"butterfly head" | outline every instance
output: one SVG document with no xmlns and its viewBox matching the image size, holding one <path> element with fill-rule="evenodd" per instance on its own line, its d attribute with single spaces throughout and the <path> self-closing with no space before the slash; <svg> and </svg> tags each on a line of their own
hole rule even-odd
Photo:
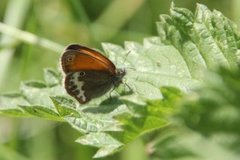
<svg viewBox="0 0 240 160">
<path fill-rule="evenodd" d="M 116 69 L 116 74 L 113 79 L 113 83 L 116 88 L 119 84 L 123 83 L 122 82 L 122 78 L 126 75 L 126 70 L 124 69 Z"/>
</svg>

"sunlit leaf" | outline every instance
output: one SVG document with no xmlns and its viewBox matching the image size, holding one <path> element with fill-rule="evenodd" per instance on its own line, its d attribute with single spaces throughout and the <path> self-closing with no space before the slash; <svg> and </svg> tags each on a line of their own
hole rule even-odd
<svg viewBox="0 0 240 160">
<path fill-rule="evenodd" d="M 83 105 L 80 104 L 66 93 L 63 86 L 61 73 L 50 69 L 44 70 L 44 82 L 33 81 L 23 82 L 19 94 L 2 95 L 0 99 L 0 113 L 14 116 L 33 116 L 67 122 L 82 135 L 76 142 L 86 145 L 90 145 L 99 148 L 94 158 L 104 157 L 114 153 L 141 135 L 172 125 L 179 126 L 172 122 L 170 117 L 176 114 L 180 117 L 179 123 L 183 125 L 183 133 L 186 127 L 206 135 L 211 135 L 217 131 L 222 132 L 226 129 L 230 134 L 238 133 L 239 119 L 238 113 L 239 97 L 239 74 L 228 70 L 237 70 L 240 57 L 240 37 L 235 25 L 218 11 L 211 11 L 205 6 L 198 4 L 195 14 L 186 8 L 177 8 L 172 4 L 169 15 L 161 15 L 157 24 L 158 36 L 145 38 L 143 44 L 135 42 L 125 42 L 124 47 L 108 43 L 102 44 L 105 55 L 109 57 L 118 68 L 125 68 L 127 73 L 123 80 L 124 83 L 114 90 Z M 173 138 L 160 153 L 167 158 L 172 155 L 168 155 L 169 147 L 176 157 L 184 155 L 207 157 L 205 152 L 196 153 L 198 149 L 188 149 L 195 145 L 180 147 L 186 144 L 188 138 L 196 141 L 203 140 L 201 146 L 208 144 L 207 139 L 201 135 L 193 133 L 189 135 L 177 136 L 173 133 L 169 139 Z M 182 101 L 184 94 L 194 99 L 182 105 L 188 109 L 178 107 Z M 226 151 L 228 159 L 236 156 Z M 180 145 L 179 150 L 174 147 L 176 140 Z M 209 77 L 211 81 L 207 83 L 205 77 Z M 208 143 L 215 147 L 218 143 Z M 216 151 L 224 151 L 219 146 Z M 160 137 L 159 144 L 165 139 Z M 194 93 L 197 87 L 200 92 Z M 211 159 L 217 159 L 218 154 Z M 219 70 L 222 65 L 226 68 Z"/>
</svg>

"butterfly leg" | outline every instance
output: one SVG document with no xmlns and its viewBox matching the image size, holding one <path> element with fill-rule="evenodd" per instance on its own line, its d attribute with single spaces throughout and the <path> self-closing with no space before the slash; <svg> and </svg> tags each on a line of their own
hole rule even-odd
<svg viewBox="0 0 240 160">
<path fill-rule="evenodd" d="M 110 99 L 114 99 L 113 98 L 112 94 L 116 87 L 114 87 L 110 90 L 109 95 Z M 117 91 L 116 93 L 120 96 L 120 95 Z"/>
<path fill-rule="evenodd" d="M 123 92 L 124 90 L 125 94 L 129 94 L 133 93 L 133 89 L 125 82 L 121 82 L 124 84 Z M 126 86 L 128 89 L 128 91 L 126 91 Z"/>
</svg>

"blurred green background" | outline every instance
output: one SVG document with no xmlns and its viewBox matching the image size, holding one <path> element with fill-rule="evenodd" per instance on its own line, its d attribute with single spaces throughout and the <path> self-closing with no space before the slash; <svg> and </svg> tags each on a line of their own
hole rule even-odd
<svg viewBox="0 0 240 160">
<path fill-rule="evenodd" d="M 110 42 L 123 46 L 125 41 L 136 41 L 141 43 L 144 37 L 157 36 L 155 22 L 158 21 L 159 14 L 168 14 L 171 2 L 170 0 L 66 0 L 0 0 L 0 22 L 34 34 L 35 35 L 50 40 L 49 44 L 57 44 L 55 45 L 42 45 L 37 42 L 34 42 L 25 35 L 19 35 L 9 36 L 8 28 L 0 26 L 0 93 L 13 91 L 18 89 L 21 81 L 33 79 L 39 80 L 43 80 L 43 68 L 49 67 L 58 68 L 58 61 L 61 53 L 58 48 L 53 46 L 64 46 L 71 43 L 77 43 L 101 49 L 101 42 Z M 39 119 L 21 119 L 5 117 L 0 117 L 0 160 L 70 160 L 86 160 L 91 159 L 97 149 L 82 145 L 73 142 L 80 135 L 66 124 L 57 123 Z M 176 6 L 187 8 L 194 11 L 197 3 L 201 3 L 206 5 L 211 9 L 217 9 L 233 21 L 239 26 L 240 24 L 240 0 L 175 0 Z M 104 159 L 134 160 L 132 159 L 142 160 L 149 159 L 144 142 L 141 138 L 128 145 L 122 152 Z"/>
</svg>

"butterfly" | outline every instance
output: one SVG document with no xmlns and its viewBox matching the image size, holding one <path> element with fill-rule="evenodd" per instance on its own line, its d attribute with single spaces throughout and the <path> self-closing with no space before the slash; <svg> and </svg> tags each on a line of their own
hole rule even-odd
<svg viewBox="0 0 240 160">
<path fill-rule="evenodd" d="M 103 95 L 110 90 L 118 86 L 122 83 L 122 80 L 126 73 L 125 69 L 117 69 L 113 63 L 109 59 L 99 52 L 84 46 L 76 44 L 70 44 L 65 50 L 61 57 L 61 66 L 63 71 L 65 75 L 64 80 L 64 86 L 68 94 L 72 96 L 82 104 L 89 102 L 91 99 L 99 97 Z"/>
</svg>

